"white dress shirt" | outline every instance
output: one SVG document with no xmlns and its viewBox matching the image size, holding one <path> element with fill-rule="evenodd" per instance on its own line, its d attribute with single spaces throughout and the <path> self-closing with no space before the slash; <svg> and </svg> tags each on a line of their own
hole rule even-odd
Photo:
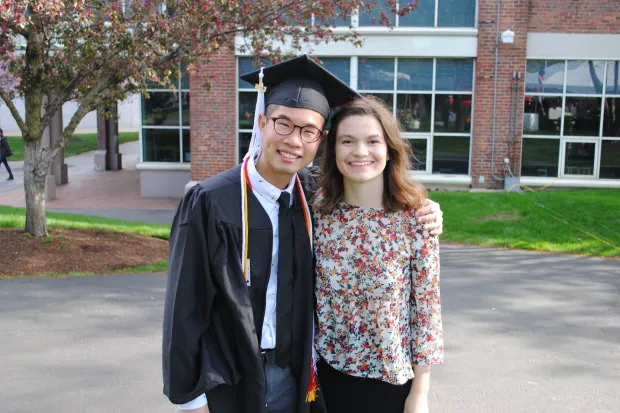
<svg viewBox="0 0 620 413">
<path fill-rule="evenodd" d="M 282 190 L 267 182 L 257 171 L 255 166 L 254 159 L 248 160 L 248 176 L 252 186 L 252 191 L 268 215 L 272 225 L 273 230 L 272 243 L 272 251 L 270 275 L 267 287 L 265 311 L 262 328 L 262 333 L 260 345 L 261 349 L 274 349 L 276 344 L 276 326 L 277 314 L 276 310 L 277 296 L 277 277 L 279 242 L 279 225 L 278 221 L 279 209 L 279 205 L 277 201 L 281 194 Z M 190 410 L 202 407 L 207 404 L 207 399 L 205 394 L 203 394 L 191 402 L 178 406 L 180 410 Z M 293 200 L 293 192 L 295 185 L 295 177 L 294 175 L 285 191 L 290 194 L 291 205 Z"/>
</svg>

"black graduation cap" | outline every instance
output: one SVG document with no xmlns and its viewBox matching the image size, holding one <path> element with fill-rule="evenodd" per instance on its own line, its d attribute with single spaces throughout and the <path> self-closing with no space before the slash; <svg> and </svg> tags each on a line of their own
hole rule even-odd
<svg viewBox="0 0 620 413">
<path fill-rule="evenodd" d="M 327 122 L 330 112 L 330 108 L 336 108 L 360 96 L 359 94 L 307 55 L 303 55 L 298 57 L 263 69 L 263 85 L 267 88 L 266 93 L 265 107 L 271 104 L 275 104 L 295 108 L 311 109 L 321 114 Z M 252 84 L 258 84 L 260 69 L 240 76 L 242 79 Z"/>
</svg>

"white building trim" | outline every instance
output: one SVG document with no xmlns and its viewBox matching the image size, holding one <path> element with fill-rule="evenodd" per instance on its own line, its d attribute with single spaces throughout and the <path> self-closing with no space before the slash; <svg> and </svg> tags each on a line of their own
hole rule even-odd
<svg viewBox="0 0 620 413">
<path fill-rule="evenodd" d="M 620 59 L 620 34 L 578 34 L 556 33 L 528 33 L 526 57 L 530 59 L 587 60 L 616 60 Z"/>
<path fill-rule="evenodd" d="M 358 32 L 363 35 L 364 41 L 363 47 L 356 47 L 347 41 L 317 45 L 308 45 L 304 48 L 304 52 L 323 57 L 341 56 L 388 57 L 428 57 L 475 58 L 477 54 L 477 29 L 451 29 L 429 28 L 399 28 L 391 30 L 384 28 L 359 28 Z M 236 39 L 237 48 L 241 47 L 247 40 L 239 35 Z M 238 53 L 237 56 L 249 56 L 249 53 Z"/>
<path fill-rule="evenodd" d="M 124 101 L 119 101 L 118 105 L 119 123 L 119 132 L 130 132 L 139 131 L 141 126 L 140 107 L 140 94 L 129 95 Z M 21 136 L 21 131 L 9 109 L 4 103 L 0 101 L 0 126 L 3 130 L 5 135 L 10 136 Z M 97 133 L 97 115 L 95 110 L 86 114 L 77 127 L 75 133 Z M 78 102 L 70 101 L 63 104 L 63 128 L 68 125 L 79 106 Z M 25 117 L 25 106 L 23 98 L 17 98 L 12 101 L 23 120 Z"/>
<path fill-rule="evenodd" d="M 620 188 L 620 180 L 606 179 L 582 178 L 566 178 L 568 177 L 556 178 L 528 177 L 520 177 L 520 183 L 524 185 L 536 187 L 546 186 L 560 188 L 599 188 L 616 189 Z"/>
<path fill-rule="evenodd" d="M 420 173 L 413 172 L 413 178 L 415 181 L 425 185 L 433 184 L 437 185 L 456 186 L 465 186 L 469 187 L 472 183 L 471 176 L 465 175 L 432 174 Z"/>
<path fill-rule="evenodd" d="M 162 171 L 191 171 L 191 163 L 163 162 L 143 162 L 136 165 L 136 170 L 147 171 L 155 171 L 153 170 Z"/>
</svg>

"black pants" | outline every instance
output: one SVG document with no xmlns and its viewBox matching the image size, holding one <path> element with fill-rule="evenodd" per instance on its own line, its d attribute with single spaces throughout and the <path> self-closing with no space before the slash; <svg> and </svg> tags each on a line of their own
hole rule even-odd
<svg viewBox="0 0 620 413">
<path fill-rule="evenodd" d="M 348 375 L 333 368 L 321 357 L 317 366 L 319 380 L 327 408 L 327 413 L 344 413 L 348 412 L 363 413 L 402 413 L 404 409 L 404 404 L 411 387 L 411 380 L 402 385 L 394 385 L 377 379 L 363 378 Z"/>
<path fill-rule="evenodd" d="M 6 157 L 2 156 L 0 156 L 0 163 L 4 164 L 9 174 L 9 177 L 11 177 L 13 176 Z"/>
</svg>

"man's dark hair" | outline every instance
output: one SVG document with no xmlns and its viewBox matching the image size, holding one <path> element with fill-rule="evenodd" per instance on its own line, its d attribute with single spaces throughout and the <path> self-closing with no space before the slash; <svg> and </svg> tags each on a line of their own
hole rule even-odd
<svg viewBox="0 0 620 413">
<path fill-rule="evenodd" d="M 277 107 L 277 105 L 275 105 L 271 104 L 266 107 L 265 114 L 267 117 L 271 117 L 271 116 L 276 109 Z"/>
</svg>

